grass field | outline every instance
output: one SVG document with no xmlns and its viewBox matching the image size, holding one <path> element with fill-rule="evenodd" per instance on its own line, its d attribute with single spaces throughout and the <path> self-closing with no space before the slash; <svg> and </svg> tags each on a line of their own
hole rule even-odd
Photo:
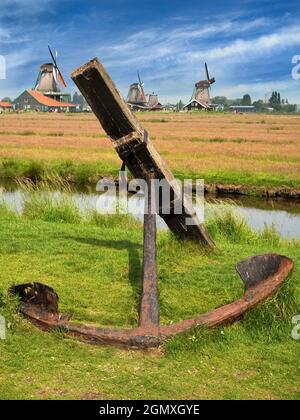
<svg viewBox="0 0 300 420">
<path fill-rule="evenodd" d="M 257 114 L 249 115 L 210 114 L 187 114 L 143 113 L 138 115 L 158 150 L 178 177 L 183 178 L 204 178 L 207 183 L 239 184 L 250 186 L 268 188 L 300 188 L 300 116 L 266 115 Z M 63 177 L 79 184 L 96 182 L 101 175 L 116 175 L 120 166 L 120 161 L 105 134 L 94 116 L 83 114 L 74 115 L 38 114 L 5 114 L 0 116 L 0 176 L 12 178 L 18 176 L 38 177 L 45 172 L 57 172 Z"/>
<path fill-rule="evenodd" d="M 4 293 L 14 283 L 40 281 L 55 288 L 59 295 L 61 311 L 73 313 L 73 319 L 108 326 L 135 327 L 138 321 L 138 307 L 141 290 L 142 226 L 125 217 L 91 215 L 85 219 L 81 218 L 77 210 L 67 202 L 53 204 L 39 203 L 37 198 L 29 198 L 22 216 L 17 216 L 4 207 L 0 207 L 0 289 L 4 292 L 0 311 L 7 319 L 9 328 L 7 339 L 0 342 L 0 399 L 114 399 L 211 399 L 215 398 L 238 399 L 300 399 L 299 376 L 300 372 L 299 343 L 291 338 L 291 318 L 300 312 L 299 260 L 300 256 L 300 244 L 282 241 L 273 231 L 267 230 L 262 233 L 254 233 L 241 221 L 232 217 L 227 211 L 209 220 L 208 227 L 218 245 L 217 252 L 210 252 L 194 244 L 178 242 L 167 233 L 158 233 L 158 250 L 159 286 L 162 324 L 190 317 L 235 300 L 242 294 L 242 284 L 235 272 L 235 264 L 240 260 L 255 254 L 277 252 L 293 258 L 296 263 L 293 275 L 278 295 L 233 325 L 209 331 L 196 329 L 185 335 L 174 338 L 156 351 L 143 352 L 109 347 L 97 347 L 64 338 L 62 333 L 43 333 L 16 314 L 16 303 Z"/>
</svg>

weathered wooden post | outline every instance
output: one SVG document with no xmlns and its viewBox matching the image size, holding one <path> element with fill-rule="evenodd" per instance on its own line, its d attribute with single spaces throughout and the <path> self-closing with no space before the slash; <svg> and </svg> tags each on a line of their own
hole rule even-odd
<svg viewBox="0 0 300 420">
<path fill-rule="evenodd" d="M 144 246 L 143 269 L 143 291 L 140 312 L 140 327 L 153 336 L 159 336 L 160 317 L 158 291 L 157 266 L 156 217 L 156 213 L 152 213 L 155 206 L 155 193 L 152 182 L 154 175 L 152 172 L 148 176 L 148 196 L 145 201 L 144 228 Z"/>
<path fill-rule="evenodd" d="M 152 144 L 147 133 L 133 114 L 122 97 L 111 79 L 97 58 L 71 73 L 72 78 L 91 107 L 106 132 L 111 139 L 118 154 L 135 178 L 147 180 L 148 171 L 154 171 L 154 177 L 159 180 L 166 179 L 170 187 L 171 210 L 170 214 L 164 214 L 161 208 L 159 213 L 171 230 L 180 237 L 190 239 L 201 242 L 213 248 L 214 243 L 207 230 L 200 222 L 195 211 L 183 198 L 179 186 L 171 172 Z M 175 214 L 174 208 L 178 209 L 181 205 L 182 210 L 181 214 Z M 186 223 L 187 219 L 193 220 L 191 224 Z"/>
</svg>

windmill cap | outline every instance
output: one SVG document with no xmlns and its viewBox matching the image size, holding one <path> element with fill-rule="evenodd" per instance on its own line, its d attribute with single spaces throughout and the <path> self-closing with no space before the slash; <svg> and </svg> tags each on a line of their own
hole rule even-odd
<svg viewBox="0 0 300 420">
<path fill-rule="evenodd" d="M 50 70 L 52 71 L 54 66 L 53 63 L 44 63 L 46 64 L 42 64 L 40 67 L 41 70 L 47 70 L 51 71 Z"/>
<path fill-rule="evenodd" d="M 195 88 L 208 88 L 210 86 L 210 82 L 206 80 L 201 81 L 197 82 L 195 86 L 197 87 Z"/>
</svg>

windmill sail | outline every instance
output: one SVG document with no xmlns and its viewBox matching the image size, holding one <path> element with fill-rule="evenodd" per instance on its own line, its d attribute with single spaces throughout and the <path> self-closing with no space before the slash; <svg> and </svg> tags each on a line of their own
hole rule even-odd
<svg viewBox="0 0 300 420">
<path fill-rule="evenodd" d="M 141 97 L 143 102 L 146 102 L 146 96 L 143 88 L 144 84 L 141 80 L 140 74 L 138 71 L 138 76 L 139 84 L 138 86 L 140 91 Z"/>
<path fill-rule="evenodd" d="M 63 87 L 67 88 L 67 84 L 65 82 L 61 72 L 57 64 L 56 58 L 55 57 L 49 45 L 48 47 L 49 51 L 51 56 L 56 73 L 56 80 L 58 80 Z"/>
</svg>

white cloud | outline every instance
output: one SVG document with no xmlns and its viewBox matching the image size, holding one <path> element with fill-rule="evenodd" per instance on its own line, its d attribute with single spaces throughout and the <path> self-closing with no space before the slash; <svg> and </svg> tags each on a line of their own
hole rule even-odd
<svg viewBox="0 0 300 420">
<path fill-rule="evenodd" d="M 10 38 L 10 33 L 8 29 L 6 28 L 0 27 L 0 40 L 1 42 L 5 41 L 5 40 Z"/>
<path fill-rule="evenodd" d="M 271 23 L 267 18 L 261 18 L 250 21 L 225 20 L 218 23 L 206 25 L 202 27 L 195 25 L 189 25 L 176 29 L 169 30 L 168 28 L 149 28 L 131 35 L 121 42 L 110 45 L 106 45 L 100 46 L 101 51 L 105 53 L 110 65 L 119 65 L 121 63 L 125 65 L 144 64 L 157 59 L 173 60 L 178 61 L 185 56 L 185 54 L 188 50 L 189 57 L 192 58 L 195 49 L 200 42 L 206 43 L 205 39 L 212 43 L 214 36 L 220 35 L 233 37 L 236 34 L 242 34 L 254 29 L 265 28 Z"/>
<path fill-rule="evenodd" d="M 285 26 L 278 27 L 279 21 L 262 18 L 250 21 L 240 20 L 224 20 L 216 23 L 203 26 L 189 25 L 184 24 L 180 28 L 169 30 L 165 28 L 149 28 L 131 35 L 120 42 L 98 47 L 106 65 L 116 72 L 121 68 L 132 69 L 133 76 L 137 68 L 142 69 L 143 78 L 150 90 L 155 89 L 167 100 L 174 100 L 175 96 L 187 99 L 191 95 L 196 79 L 204 76 L 203 68 L 204 62 L 208 61 L 213 76 L 217 77 L 217 84 L 213 86 L 212 95 L 222 94 L 232 97 L 239 97 L 247 91 L 257 98 L 264 97 L 265 93 L 273 89 L 282 90 L 291 96 L 296 100 L 297 92 L 296 86 L 292 84 L 292 80 L 268 82 L 256 82 L 245 84 L 234 84 L 229 82 L 236 73 L 236 81 L 243 72 L 243 79 L 247 73 L 246 63 L 261 68 L 262 59 L 265 63 L 264 74 L 271 73 L 266 77 L 269 81 L 273 73 L 272 65 L 276 60 L 279 54 L 293 48 L 300 46 L 300 27 L 295 25 L 293 21 L 287 21 Z M 254 78 L 255 74 L 251 74 L 250 80 Z"/>
<path fill-rule="evenodd" d="M 195 27 L 187 27 L 170 31 L 153 28 L 138 32 L 130 36 L 122 42 L 116 44 L 100 46 L 101 51 L 105 54 L 109 66 L 118 66 L 122 65 L 131 66 L 136 65 L 147 66 L 151 62 L 159 60 L 163 63 L 173 62 L 177 65 L 184 63 L 200 63 L 205 60 L 215 62 L 221 59 L 225 59 L 229 62 L 235 62 L 242 59 L 246 61 L 288 48 L 300 45 L 300 26 L 288 26 L 275 32 L 246 39 L 241 38 L 241 33 L 247 33 L 247 37 L 251 29 L 265 28 L 269 21 L 265 19 L 258 19 L 248 22 L 227 21 L 216 25 L 209 25 L 199 29 Z M 221 46 L 214 46 L 214 37 L 224 34 L 225 39 L 230 34 L 230 41 L 220 41 Z M 210 48 L 201 49 L 201 41 L 204 45 L 211 44 Z M 231 38 L 238 33 L 239 38 Z"/>
<path fill-rule="evenodd" d="M 286 80 L 277 80 L 266 82 L 253 83 L 243 84 L 237 84 L 233 86 L 225 86 L 218 89 L 218 94 L 221 96 L 227 96 L 233 98 L 239 97 L 250 91 L 253 96 L 259 97 L 263 91 L 265 95 L 269 95 L 272 91 L 277 90 L 285 92 L 298 89 L 298 84 L 300 88 L 300 83 L 296 83 L 291 79 Z"/>
<path fill-rule="evenodd" d="M 242 57 L 245 60 L 253 59 L 253 57 L 257 57 L 272 53 L 275 51 L 278 52 L 294 46 L 300 46 L 300 26 L 290 26 L 273 33 L 248 40 L 238 39 L 222 47 L 212 48 L 214 49 L 195 52 L 188 52 L 182 56 L 184 60 L 195 61 L 200 60 L 204 58 L 208 60 L 228 59 L 232 61 Z"/>
<path fill-rule="evenodd" d="M 286 19 L 284 28 L 279 20 L 264 18 L 246 20 L 244 16 L 214 18 L 211 23 L 189 24 L 183 20 L 178 23 L 170 21 L 164 25 L 145 28 L 122 38 L 122 32 L 103 29 L 99 37 L 103 42 L 92 42 L 84 31 L 83 37 L 79 37 L 77 24 L 72 26 L 72 21 L 63 29 L 57 30 L 55 24 L 40 21 L 38 13 L 46 10 L 54 13 L 56 9 L 52 6 L 57 0 L 1 0 L 0 18 L 9 13 L 20 17 L 20 24 L 11 26 L 2 19 L 4 24 L 0 29 L 0 54 L 4 54 L 6 58 L 10 85 L 13 89 L 33 82 L 38 69 L 38 63 L 48 59 L 47 46 L 48 42 L 60 49 L 62 70 L 67 74 L 82 61 L 98 54 L 121 88 L 124 95 L 127 95 L 127 85 L 132 82 L 137 69 L 141 70 L 148 91 L 154 90 L 160 93 L 162 100 L 190 99 L 196 79 L 204 77 L 204 61 L 208 61 L 212 76 L 216 76 L 217 82 L 213 87 L 212 94 L 236 97 L 248 92 L 255 97 L 263 97 L 266 92 L 276 88 L 287 92 L 295 98 L 298 88 L 290 81 L 259 82 L 243 84 L 234 84 L 229 82 L 236 73 L 238 82 L 242 73 L 244 79 L 248 64 L 259 68 L 265 57 L 265 69 L 260 71 L 266 73 L 270 72 L 269 81 L 274 70 L 270 66 L 275 60 L 276 55 L 294 46 L 293 55 L 300 52 L 295 49 L 300 43 L 300 27 L 295 25 L 291 19 Z M 79 54 L 74 54 L 74 45 L 78 45 Z M 22 67 L 29 69 L 25 75 Z M 27 17 L 30 25 L 24 23 Z M 41 29 L 43 33 L 37 37 Z M 119 43 L 115 40 L 120 36 Z M 282 77 L 277 74 L 276 78 Z"/>
</svg>

